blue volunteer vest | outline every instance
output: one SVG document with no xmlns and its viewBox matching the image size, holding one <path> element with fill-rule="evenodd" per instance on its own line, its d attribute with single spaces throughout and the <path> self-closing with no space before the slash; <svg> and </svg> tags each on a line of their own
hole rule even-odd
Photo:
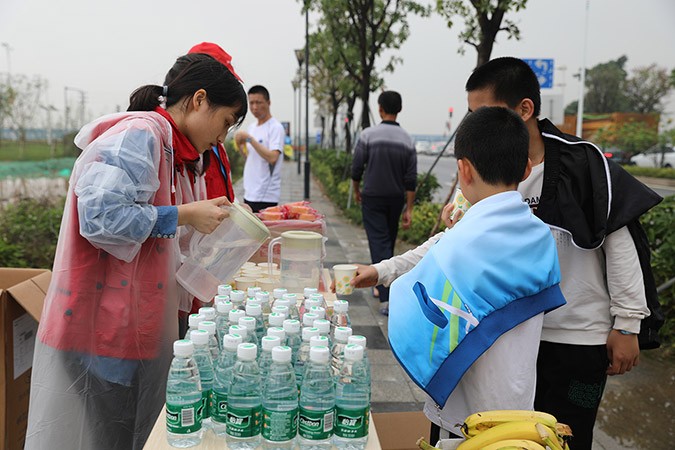
<svg viewBox="0 0 675 450">
<path fill-rule="evenodd" d="M 548 312 L 566 303 L 559 287 L 560 274 L 555 243 L 547 225 L 533 215 L 518 192 L 510 191 L 485 198 L 470 208 L 461 220 L 439 240 L 413 269 L 395 281 L 390 289 L 389 341 L 395 356 L 414 382 L 427 392 L 438 405 L 443 406 L 465 372 L 500 336 L 519 324 L 543 312 Z"/>
</svg>

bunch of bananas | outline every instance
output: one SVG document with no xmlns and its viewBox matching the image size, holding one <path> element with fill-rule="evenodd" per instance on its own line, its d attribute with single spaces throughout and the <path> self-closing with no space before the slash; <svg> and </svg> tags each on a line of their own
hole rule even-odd
<svg viewBox="0 0 675 450">
<path fill-rule="evenodd" d="M 462 432 L 467 440 L 458 446 L 458 450 L 475 450 L 522 449 L 543 450 L 547 447 L 551 450 L 569 450 L 568 441 L 572 435 L 569 426 L 558 423 L 556 417 L 543 412 L 519 410 L 498 410 L 476 413 L 466 418 L 461 427 Z"/>
<path fill-rule="evenodd" d="M 457 450 L 569 450 L 568 442 L 572 436 L 570 427 L 557 421 L 555 417 L 543 412 L 519 410 L 496 410 L 477 413 L 467 417 L 461 427 L 461 431 L 467 439 L 457 447 Z M 438 450 L 420 438 L 417 445 L 423 450 Z"/>
</svg>

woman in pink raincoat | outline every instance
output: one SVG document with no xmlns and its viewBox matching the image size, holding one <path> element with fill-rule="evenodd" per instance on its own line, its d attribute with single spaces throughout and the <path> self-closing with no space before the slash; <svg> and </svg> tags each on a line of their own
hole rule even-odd
<svg viewBox="0 0 675 450">
<path fill-rule="evenodd" d="M 176 320 L 180 299 L 190 299 L 176 282 L 175 273 L 181 262 L 180 242 L 193 229 L 210 234 L 226 216 L 227 197 L 206 200 L 201 154 L 222 142 L 230 129 L 240 124 L 247 113 L 246 93 L 232 70 L 207 55 L 195 54 L 180 56 L 170 71 L 170 81 L 166 86 L 145 85 L 131 94 L 129 112 L 105 116 L 83 127 L 74 142 L 83 150 L 73 169 L 50 283 L 39 327 L 32 376 L 26 449 L 141 449 L 164 403 L 166 378 L 171 359 L 171 344 L 178 336 Z"/>
</svg>

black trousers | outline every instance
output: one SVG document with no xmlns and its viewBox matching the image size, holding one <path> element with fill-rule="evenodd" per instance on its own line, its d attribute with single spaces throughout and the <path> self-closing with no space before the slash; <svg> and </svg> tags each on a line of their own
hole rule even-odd
<svg viewBox="0 0 675 450">
<path fill-rule="evenodd" d="M 244 199 L 245 204 L 249 205 L 254 213 L 259 211 L 268 207 L 276 206 L 279 204 L 275 202 L 255 202 Z"/>
<path fill-rule="evenodd" d="M 363 221 L 368 240 L 372 263 L 376 263 L 391 258 L 394 254 L 394 248 L 396 240 L 401 213 L 405 203 L 403 197 L 373 197 L 364 195 L 361 199 Z M 377 289 L 378 289 L 380 302 L 388 302 L 389 298 L 389 288 L 378 284 Z"/>
<path fill-rule="evenodd" d="M 592 446 L 594 425 L 607 378 L 606 372 L 609 362 L 605 345 L 577 345 L 553 343 L 541 341 L 537 363 L 537 380 L 534 409 L 552 414 L 561 422 L 570 425 L 574 437 L 569 445 L 576 450 L 590 450 Z"/>
</svg>

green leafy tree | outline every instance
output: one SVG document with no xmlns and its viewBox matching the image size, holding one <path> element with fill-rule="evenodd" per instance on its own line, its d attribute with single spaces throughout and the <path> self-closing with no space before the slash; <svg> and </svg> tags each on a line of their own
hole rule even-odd
<svg viewBox="0 0 675 450">
<path fill-rule="evenodd" d="M 625 93 L 628 104 L 628 111 L 646 114 L 654 112 L 663 112 L 664 107 L 663 101 L 673 88 L 672 81 L 666 69 L 659 67 L 655 64 L 648 65 L 650 66 L 636 68 L 632 72 L 632 77 L 625 81 Z"/>
<path fill-rule="evenodd" d="M 369 101 L 370 93 L 382 86 L 382 82 L 375 66 L 384 51 L 399 49 L 409 36 L 408 14 L 428 15 L 428 9 L 418 2 L 411 0 L 308 0 L 309 7 L 321 15 L 320 25 L 333 39 L 345 69 L 358 86 L 359 97 L 363 104 L 361 127 L 364 129 L 370 126 L 370 116 Z M 401 62 L 400 57 L 390 56 L 386 62 L 383 71 L 392 72 L 396 64 Z"/>
<path fill-rule="evenodd" d="M 658 136 L 657 131 L 653 128 L 648 126 L 645 122 L 633 121 L 629 121 L 619 125 L 615 125 L 601 129 L 596 133 L 595 140 L 599 145 L 607 147 L 614 146 L 631 155 L 641 152 L 655 145 L 658 141 Z"/>
<path fill-rule="evenodd" d="M 459 54 L 464 54 L 464 43 L 473 47 L 477 50 L 477 60 L 476 67 L 480 66 L 490 60 L 491 55 L 497 34 L 503 30 L 506 34 L 508 39 L 515 38 L 516 40 L 520 39 L 520 31 L 514 21 L 505 18 L 506 14 L 511 11 L 517 12 L 525 8 L 527 0 L 436 0 L 436 9 L 446 19 L 449 28 L 453 27 L 456 17 L 463 18 L 465 25 L 464 30 L 459 34 L 459 38 L 462 43 L 459 49 Z"/>
<path fill-rule="evenodd" d="M 627 60 L 627 56 L 622 56 L 616 60 L 599 64 L 587 70 L 585 83 L 586 93 L 584 98 L 585 102 L 585 112 L 592 113 L 608 113 L 626 111 L 628 101 L 624 93 L 627 74 L 624 68 Z"/>
</svg>

